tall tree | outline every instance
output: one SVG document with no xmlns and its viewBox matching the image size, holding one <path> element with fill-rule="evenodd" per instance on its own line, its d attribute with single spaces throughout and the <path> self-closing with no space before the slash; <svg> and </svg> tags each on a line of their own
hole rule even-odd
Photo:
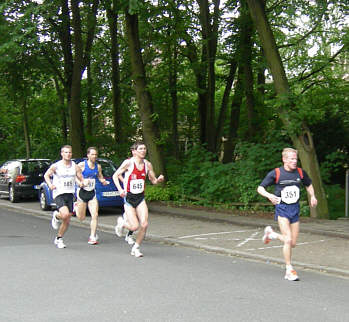
<svg viewBox="0 0 349 322">
<path fill-rule="evenodd" d="M 279 115 L 293 142 L 294 146 L 298 149 L 300 159 L 304 168 L 309 174 L 313 180 L 313 184 L 318 201 L 318 207 L 311 209 L 311 217 L 326 218 L 329 217 L 327 200 L 324 191 L 314 144 L 308 126 L 303 122 L 296 133 L 289 113 L 293 108 L 294 104 L 291 91 L 276 43 L 274 36 L 266 16 L 264 8 L 264 4 L 262 0 L 247 0 L 252 18 L 256 26 L 263 48 L 271 73 L 273 77 L 275 90 L 281 102 L 281 106 Z"/>
<path fill-rule="evenodd" d="M 139 111 L 141 117 L 143 134 L 145 142 L 148 148 L 150 158 L 154 167 L 155 172 L 166 174 L 162 153 L 160 148 L 157 143 L 160 137 L 159 130 L 154 112 L 151 94 L 150 93 L 147 87 L 146 75 L 141 50 L 141 46 L 139 37 L 138 16 L 137 14 L 127 9 L 125 10 L 126 28 L 130 56 L 131 60 L 132 72 Z"/>
<path fill-rule="evenodd" d="M 124 136 L 123 135 L 121 120 L 121 101 L 120 78 L 120 66 L 119 62 L 120 56 L 119 48 L 118 27 L 118 13 L 120 5 L 118 0 L 114 0 L 110 1 L 104 1 L 107 13 L 108 23 L 111 39 L 110 55 L 111 59 L 111 63 L 112 71 L 111 69 L 112 87 L 112 96 L 113 112 L 114 134 L 116 143 L 119 144 L 123 141 Z"/>
</svg>

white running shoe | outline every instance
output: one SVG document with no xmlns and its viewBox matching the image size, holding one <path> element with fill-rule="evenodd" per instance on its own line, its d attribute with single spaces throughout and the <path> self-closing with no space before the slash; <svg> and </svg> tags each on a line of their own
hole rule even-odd
<svg viewBox="0 0 349 322">
<path fill-rule="evenodd" d="M 132 246 L 133 244 L 134 246 L 135 241 L 132 235 L 130 235 L 126 234 L 125 239 L 125 240 L 128 244 Z"/>
<path fill-rule="evenodd" d="M 136 247 L 134 246 L 131 251 L 131 255 L 137 257 L 137 258 L 142 257 L 143 257 L 143 254 L 140 252 L 139 247 Z"/>
<path fill-rule="evenodd" d="M 296 271 L 292 268 L 293 269 L 288 269 L 286 270 L 285 279 L 291 281 L 298 281 L 299 279 L 299 278 Z"/>
<path fill-rule="evenodd" d="M 73 203 L 73 215 L 76 215 L 76 211 L 78 206 L 78 202 L 77 201 Z"/>
<path fill-rule="evenodd" d="M 61 249 L 66 248 L 66 246 L 63 241 L 63 238 L 59 238 L 58 240 L 57 236 L 54 241 L 54 245 L 55 244 L 57 248 Z"/>
<path fill-rule="evenodd" d="M 264 244 L 268 244 L 272 239 L 270 235 L 273 233 L 273 230 L 271 226 L 267 226 L 264 231 L 264 235 L 262 239 Z"/>
<path fill-rule="evenodd" d="M 51 225 L 53 229 L 57 230 L 59 227 L 59 223 L 60 223 L 59 219 L 56 218 L 56 215 L 60 213 L 56 210 L 55 210 L 52 215 Z"/>
<path fill-rule="evenodd" d="M 96 236 L 90 236 L 88 240 L 88 244 L 93 245 L 97 245 L 99 243 L 98 240 L 99 239 L 97 233 Z"/>
<path fill-rule="evenodd" d="M 123 234 L 124 230 L 123 228 L 124 220 L 120 215 L 117 219 L 117 225 L 115 227 L 115 232 L 118 237 L 121 237 Z"/>
</svg>

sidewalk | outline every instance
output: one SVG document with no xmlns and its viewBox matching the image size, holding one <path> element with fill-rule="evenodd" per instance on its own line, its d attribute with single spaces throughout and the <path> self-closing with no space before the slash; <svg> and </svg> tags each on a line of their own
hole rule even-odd
<svg viewBox="0 0 349 322">
<path fill-rule="evenodd" d="M 150 223 L 147 234 L 146 240 L 197 248 L 206 251 L 282 265 L 284 268 L 284 263 L 282 255 L 282 244 L 278 241 L 273 241 L 265 246 L 261 241 L 265 225 L 270 225 L 278 231 L 277 223 L 273 219 L 269 219 L 247 216 L 242 216 L 225 213 L 167 206 L 156 203 L 149 203 Z M 343 277 L 349 278 L 349 220 L 324 220 L 305 218 L 301 222 L 301 230 L 296 248 L 293 253 L 293 264 L 298 268 L 314 270 Z M 113 230 L 116 220 L 116 216 L 100 216 L 100 226 Z M 146 253 L 146 242 L 143 248 Z"/>
<path fill-rule="evenodd" d="M 207 210 L 195 210 L 182 207 L 173 207 L 155 203 L 148 203 L 150 215 L 148 231 L 142 249 L 146 256 L 147 241 L 158 242 L 176 246 L 178 245 L 221 254 L 255 260 L 284 267 L 282 252 L 282 244 L 278 241 L 273 241 L 267 245 L 263 244 L 261 240 L 265 226 L 270 225 L 278 231 L 277 223 L 272 219 L 255 216 L 245 216 Z M 305 218 L 301 220 L 299 239 L 293 254 L 293 263 L 296 269 L 309 269 L 334 275 L 349 278 L 349 220 L 341 219 L 334 221 Z M 13 204 L 4 199 L 0 199 L 0 206 L 14 209 L 18 211 L 42 217 L 51 220 L 51 213 L 40 210 L 38 201 Z M 116 219 L 122 213 L 121 209 L 106 209 L 100 210 L 99 223 L 99 230 L 114 234 Z M 74 216 L 71 223 L 89 228 L 89 218 L 81 224 Z M 102 240 L 98 247 L 103 247 Z"/>
<path fill-rule="evenodd" d="M 180 208 L 160 205 L 156 203 L 149 203 L 149 212 L 160 213 L 179 216 L 186 218 L 219 222 L 225 222 L 239 225 L 257 227 L 264 227 L 268 225 L 277 227 L 277 223 L 272 219 L 258 218 L 258 215 L 253 216 L 247 216 L 235 215 L 227 213 L 201 210 L 196 210 L 185 208 Z M 349 239 L 349 219 L 344 218 L 336 220 L 327 220 L 308 218 L 301 218 L 301 232 L 305 232 L 322 235 L 345 238 Z"/>
</svg>

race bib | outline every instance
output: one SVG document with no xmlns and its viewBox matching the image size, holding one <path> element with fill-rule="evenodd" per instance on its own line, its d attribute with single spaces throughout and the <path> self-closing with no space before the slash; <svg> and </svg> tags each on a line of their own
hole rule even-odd
<svg viewBox="0 0 349 322">
<path fill-rule="evenodd" d="M 89 191 L 93 191 L 95 188 L 95 179 L 93 178 L 85 178 L 83 182 L 84 184 L 84 190 Z"/>
<path fill-rule="evenodd" d="M 59 185 L 57 188 L 58 190 L 63 192 L 64 193 L 70 193 L 75 191 L 75 176 L 73 177 L 64 177 L 59 180 Z"/>
<path fill-rule="evenodd" d="M 145 181 L 142 179 L 135 179 L 130 181 L 130 192 L 134 194 L 142 193 L 144 190 L 144 185 Z"/>
<path fill-rule="evenodd" d="M 281 192 L 281 199 L 284 203 L 288 204 L 292 204 L 296 203 L 299 199 L 300 195 L 300 190 L 298 186 L 292 185 L 294 186 L 286 186 Z"/>
</svg>

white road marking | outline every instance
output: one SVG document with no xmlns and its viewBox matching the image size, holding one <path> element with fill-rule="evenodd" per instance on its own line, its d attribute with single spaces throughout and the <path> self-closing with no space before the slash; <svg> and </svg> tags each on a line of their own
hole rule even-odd
<svg viewBox="0 0 349 322">
<path fill-rule="evenodd" d="M 238 231 L 230 231 L 222 232 L 210 233 L 200 234 L 184 236 L 178 237 L 178 239 L 183 239 L 199 237 L 206 236 L 219 235 L 235 233 L 242 233 L 247 232 L 252 230 L 240 230 Z"/>
<path fill-rule="evenodd" d="M 281 248 L 283 247 L 282 243 L 281 245 L 277 245 L 264 247 L 256 248 L 252 248 L 246 249 L 246 251 L 250 251 L 261 250 L 277 248 Z M 296 246 L 306 245 L 310 244 L 319 243 L 325 242 L 327 240 L 318 240 L 314 241 L 298 243 L 297 244 Z"/>
<path fill-rule="evenodd" d="M 253 240 L 257 240 L 254 238 L 258 233 L 259 235 L 259 231 L 253 233 L 250 235 L 251 236 L 247 238 L 236 246 L 236 247 L 240 247 L 244 245 L 250 241 Z"/>
</svg>

